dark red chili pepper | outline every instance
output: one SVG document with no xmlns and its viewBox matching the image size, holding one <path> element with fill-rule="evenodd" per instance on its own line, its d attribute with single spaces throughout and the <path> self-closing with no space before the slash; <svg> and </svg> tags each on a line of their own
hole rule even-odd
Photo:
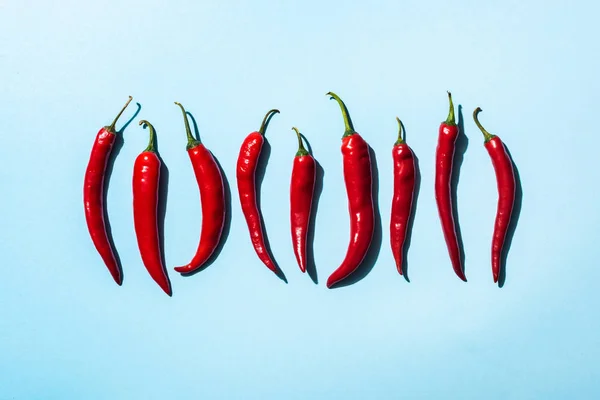
<svg viewBox="0 0 600 400">
<path fill-rule="evenodd" d="M 129 95 L 129 99 L 114 120 L 110 126 L 105 126 L 99 130 L 92 148 L 84 179 L 83 195 L 85 216 L 88 229 L 94 245 L 102 258 L 113 278 L 118 285 L 122 285 L 122 274 L 117 262 L 114 251 L 111 245 L 105 223 L 104 190 L 104 186 L 105 174 L 108 160 L 116 138 L 115 124 L 133 98 Z"/>
<path fill-rule="evenodd" d="M 393 147 L 392 154 L 394 165 L 394 184 L 392 206 L 391 211 L 390 234 L 391 246 L 398 272 L 402 275 L 403 255 L 403 251 L 407 233 L 409 219 L 412 211 L 415 186 L 416 172 L 414 154 L 412 150 L 406 143 L 402 137 L 402 124 L 399 118 L 396 118 L 399 126 L 398 138 Z"/>
<path fill-rule="evenodd" d="M 484 145 L 490 156 L 496 175 L 498 195 L 499 195 L 492 242 L 491 257 L 492 268 L 494 283 L 498 282 L 498 279 L 501 268 L 501 258 L 506 236 L 510 222 L 515 201 L 516 181 L 511 159 L 503 143 L 499 137 L 491 134 L 485 130 L 478 120 L 478 113 L 482 111 L 479 107 L 472 113 L 475 122 L 484 135 Z"/>
<path fill-rule="evenodd" d="M 354 129 L 347 109 L 344 103 L 336 94 L 330 92 L 326 94 L 337 101 L 341 108 L 345 126 L 345 130 L 342 140 L 341 150 L 343 157 L 343 168 L 348 200 L 350 219 L 350 241 L 344 261 L 331 275 L 328 279 L 327 286 L 329 288 L 347 277 L 356 270 L 365 257 L 371 243 L 374 230 L 374 208 L 372 192 L 372 178 L 371 163 L 368 144 Z"/>
<path fill-rule="evenodd" d="M 306 255 L 308 227 L 310 218 L 316 175 L 316 164 L 315 160 L 306 149 L 303 144 L 302 138 L 298 129 L 294 127 L 298 140 L 298 150 L 294 158 L 291 180 L 290 195 L 291 231 L 295 257 L 302 272 L 306 272 L 307 259 Z"/>
<path fill-rule="evenodd" d="M 273 109 L 266 114 L 259 130 L 251 133 L 246 137 L 241 146 L 237 162 L 237 171 L 236 176 L 241 207 L 247 223 L 252 243 L 258 257 L 268 268 L 276 274 L 280 276 L 280 271 L 270 255 L 265 243 L 260 211 L 257 204 L 255 174 L 258 162 L 264 142 L 264 135 L 270 118 L 280 111 Z"/>
<path fill-rule="evenodd" d="M 188 142 L 186 148 L 191 161 L 197 182 L 199 187 L 202 211 L 202 225 L 200 238 L 196 253 L 191 261 L 186 265 L 174 268 L 178 273 L 190 273 L 200 268 L 211 256 L 219 243 L 225 220 L 225 200 L 223 180 L 220 170 L 212 154 L 201 142 L 192 136 L 188 119 L 184 108 L 180 103 L 175 102 L 182 110 Z"/>
<path fill-rule="evenodd" d="M 461 258 L 453 211 L 451 191 L 451 182 L 455 148 L 455 144 L 459 134 L 459 129 L 455 121 L 454 108 L 450 91 L 448 95 L 450 105 L 449 114 L 446 121 L 442 122 L 439 129 L 438 145 L 436 151 L 435 192 L 435 196 L 439 214 L 445 239 L 454 271 L 461 280 L 466 281 Z"/>
<path fill-rule="evenodd" d="M 147 270 L 156 283 L 162 288 L 164 292 L 171 296 L 171 286 L 163 264 L 159 240 L 158 223 L 158 207 L 160 174 L 161 162 L 156 153 L 155 140 L 155 129 L 147 120 L 141 120 L 139 124 L 144 124 L 149 128 L 150 136 L 148 147 L 135 159 L 132 184 L 133 188 L 133 212 L 135 229 L 138 245 L 143 262 Z"/>
</svg>

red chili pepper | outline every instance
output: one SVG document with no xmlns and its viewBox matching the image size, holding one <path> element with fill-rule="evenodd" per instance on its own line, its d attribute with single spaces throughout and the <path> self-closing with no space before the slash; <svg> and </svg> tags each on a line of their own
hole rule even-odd
<svg viewBox="0 0 600 400">
<path fill-rule="evenodd" d="M 357 269 L 365 257 L 371 243 L 374 230 L 374 208 L 372 192 L 372 178 L 371 163 L 368 144 L 354 129 L 347 109 L 344 103 L 336 94 L 330 92 L 326 94 L 337 101 L 341 108 L 345 126 L 345 132 L 342 138 L 341 150 L 343 157 L 343 168 L 348 200 L 350 219 L 350 241 L 344 261 L 331 275 L 328 279 L 327 286 L 329 288 L 346 278 Z"/>
<path fill-rule="evenodd" d="M 280 275 L 279 269 L 270 255 L 265 243 L 260 211 L 257 204 L 255 174 L 258 162 L 264 142 L 264 135 L 270 118 L 280 111 L 273 109 L 266 114 L 259 130 L 251 133 L 246 137 L 241 146 L 237 162 L 237 183 L 241 206 L 247 223 L 253 247 L 260 260 L 272 271 L 276 274 Z"/>
<path fill-rule="evenodd" d="M 445 239 L 454 271 L 461 280 L 466 281 L 466 277 L 463 270 L 453 212 L 451 189 L 451 182 L 455 148 L 455 144 L 459 134 L 459 129 L 455 121 L 454 108 L 450 92 L 448 92 L 450 107 L 449 114 L 446 121 L 442 122 L 439 129 L 438 145 L 436 151 L 435 194 L 438 210 Z"/>
<path fill-rule="evenodd" d="M 171 296 L 171 286 L 163 264 L 159 240 L 158 223 L 158 207 L 160 174 L 161 162 L 157 155 L 154 138 L 156 134 L 153 126 L 147 120 L 141 120 L 139 124 L 148 126 L 150 133 L 149 146 L 135 159 L 132 184 L 133 188 L 133 200 L 134 222 L 138 245 L 143 262 L 147 270 L 156 283 L 162 288 L 164 292 Z"/>
<path fill-rule="evenodd" d="M 182 110 L 188 142 L 186 148 L 191 161 L 200 192 L 202 212 L 202 225 L 200 238 L 196 253 L 191 261 L 186 265 L 174 268 L 178 273 L 191 273 L 200 268 L 212 255 L 220 241 L 225 219 L 225 200 L 223 179 L 219 168 L 212 154 L 201 142 L 192 136 L 188 119 L 184 108 L 180 103 L 175 102 Z"/>
<path fill-rule="evenodd" d="M 306 149 L 303 144 L 302 138 L 298 129 L 294 127 L 298 140 L 298 150 L 294 158 L 291 180 L 290 193 L 291 233 L 295 256 L 302 272 L 306 272 L 307 257 L 306 254 L 308 228 L 311 212 L 316 175 L 316 163 L 314 158 Z"/>
<path fill-rule="evenodd" d="M 398 272 L 402 275 L 403 257 L 403 251 L 407 233 L 409 220 L 412 211 L 414 195 L 416 174 L 416 169 L 413 150 L 406 143 L 402 137 L 402 124 L 399 118 L 396 118 L 399 126 L 398 138 L 394 145 L 392 153 L 394 164 L 394 187 L 393 191 L 394 195 L 392 202 L 391 214 L 390 231 L 391 246 Z"/>
<path fill-rule="evenodd" d="M 83 197 L 86 222 L 94 245 L 102 258 L 113 278 L 118 285 L 122 285 L 122 274 L 117 262 L 105 225 L 104 187 L 105 174 L 108 160 L 112 150 L 116 137 L 115 124 L 133 98 L 129 95 L 129 99 L 114 120 L 110 126 L 105 126 L 99 130 L 92 148 L 84 179 Z"/>
<path fill-rule="evenodd" d="M 488 152 L 492 161 L 496 176 L 498 192 L 499 195 L 492 242 L 491 258 L 493 277 L 495 284 L 497 282 L 501 268 L 501 259 L 507 233 L 510 222 L 515 201 L 516 181 L 511 159 L 503 143 L 499 137 L 491 134 L 485 130 L 478 120 L 478 113 L 482 111 L 479 107 L 474 110 L 473 117 L 476 124 L 482 132 L 484 136 L 484 145 Z"/>
</svg>

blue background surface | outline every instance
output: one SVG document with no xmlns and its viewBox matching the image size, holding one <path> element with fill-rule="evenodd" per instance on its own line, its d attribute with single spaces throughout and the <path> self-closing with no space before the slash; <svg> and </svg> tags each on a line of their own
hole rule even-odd
<svg viewBox="0 0 600 400">
<path fill-rule="evenodd" d="M 599 173 L 596 150 L 599 58 L 598 3 L 559 1 L 373 1 L 369 2 L 263 1 L 25 1 L 10 0 L 0 3 L 0 161 L 0 238 L 2 274 L 0 281 L 0 399 L 222 399 L 392 398 L 529 399 L 598 398 L 600 391 L 598 361 L 600 350 L 598 307 Z M 323 283 L 343 258 L 348 240 L 348 217 L 339 146 L 343 128 L 339 107 L 324 94 L 332 90 L 347 103 L 356 128 L 375 150 L 379 176 L 379 201 L 383 228 L 381 248 L 376 265 L 364 279 L 351 286 L 328 291 Z M 131 172 L 135 156 L 146 147 L 148 133 L 136 124 L 142 117 L 156 125 L 160 152 L 169 170 L 165 236 L 166 258 L 175 295 L 166 297 L 143 268 L 134 235 L 131 205 Z M 186 152 L 182 116 L 172 101 L 180 101 L 196 117 L 202 140 L 221 162 L 232 189 L 231 232 L 217 261 L 195 277 L 182 277 L 171 269 L 188 261 L 196 247 L 201 221 L 198 191 Z M 116 286 L 90 241 L 83 214 L 81 182 L 97 129 L 109 123 L 130 93 L 142 108 L 128 128 L 109 183 L 108 208 L 115 242 L 124 267 L 124 286 Z M 439 123 L 447 117 L 447 89 L 464 108 L 467 145 L 458 185 L 459 215 L 466 254 L 466 285 L 454 276 L 442 235 L 433 196 L 434 155 Z M 285 285 L 258 261 L 251 246 L 236 194 L 235 161 L 244 136 L 258 127 L 266 110 L 279 107 L 266 135 L 272 147 L 262 189 L 263 213 L 273 252 L 290 282 Z M 492 283 L 489 251 L 497 199 L 493 169 L 470 113 L 481 105 L 481 121 L 488 130 L 503 137 L 519 169 L 523 188 L 522 211 L 509 256 L 506 283 L 501 290 Z M 292 159 L 297 147 L 291 126 L 297 126 L 307 136 L 325 172 L 314 241 L 318 286 L 298 270 L 290 244 L 288 193 Z M 391 148 L 396 138 L 396 114 L 406 123 L 408 141 L 419 158 L 422 181 L 409 258 L 410 284 L 397 274 L 389 247 L 389 213 L 392 190 Z M 132 103 L 118 127 L 136 112 Z"/>
</svg>

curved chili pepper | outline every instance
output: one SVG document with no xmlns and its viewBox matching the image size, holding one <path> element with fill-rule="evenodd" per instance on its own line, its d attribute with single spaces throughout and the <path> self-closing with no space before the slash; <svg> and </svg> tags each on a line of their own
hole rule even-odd
<svg viewBox="0 0 600 400">
<path fill-rule="evenodd" d="M 392 206 L 391 211 L 390 236 L 392 252 L 395 260 L 398 272 L 402 275 L 403 257 L 403 250 L 408 228 L 409 219 L 412 211 L 414 195 L 416 174 L 416 169 L 413 150 L 406 143 L 402 136 L 402 124 L 399 118 L 396 118 L 399 126 L 398 138 L 393 147 L 392 154 L 394 165 L 394 184 Z"/>
<path fill-rule="evenodd" d="M 212 154 L 201 142 L 192 136 L 188 119 L 184 108 L 179 102 L 174 103 L 180 107 L 183 114 L 188 143 L 186 148 L 191 161 L 195 176 L 199 187 L 202 212 L 202 227 L 198 247 L 192 260 L 186 265 L 173 268 L 178 272 L 186 274 L 196 271 L 210 258 L 220 241 L 225 219 L 225 200 L 223 179 L 219 168 Z"/>
<path fill-rule="evenodd" d="M 264 142 L 264 135 L 270 118 L 280 111 L 273 109 L 266 114 L 259 130 L 251 133 L 246 137 L 241 146 L 237 162 L 236 176 L 241 207 L 247 223 L 253 247 L 260 260 L 272 271 L 276 274 L 280 276 L 280 271 L 270 255 L 265 243 L 260 211 L 257 204 L 255 174 L 258 162 Z"/>
<path fill-rule="evenodd" d="M 316 175 L 316 163 L 314 158 L 306 149 L 303 144 L 302 138 L 297 128 L 293 127 L 298 139 L 298 150 L 294 158 L 291 180 L 290 191 L 290 207 L 291 231 L 295 257 L 302 272 L 306 272 L 307 257 L 306 254 L 308 228 L 311 212 Z"/>
<path fill-rule="evenodd" d="M 446 121 L 442 122 L 439 129 L 438 145 L 436 151 L 435 192 L 435 197 L 445 239 L 454 271 L 459 278 L 466 282 L 466 277 L 464 273 L 460 252 L 453 211 L 451 191 L 451 182 L 455 148 L 455 144 L 459 134 L 459 129 L 455 121 L 454 108 L 450 91 L 448 93 L 449 103 L 450 105 L 449 114 Z"/>
<path fill-rule="evenodd" d="M 341 109 L 345 125 L 345 130 L 342 140 L 341 150 L 343 157 L 343 168 L 347 194 L 350 219 L 350 241 L 345 258 L 340 266 L 332 273 L 327 282 L 327 287 L 330 288 L 347 277 L 358 268 L 365 257 L 371 243 L 374 231 L 374 208 L 372 192 L 372 178 L 371 163 L 368 144 L 354 129 L 347 109 L 344 103 L 336 94 L 330 92 L 326 94 L 337 101 Z"/>
<path fill-rule="evenodd" d="M 105 174 L 108 160 L 112 150 L 116 137 L 115 124 L 133 98 L 129 95 L 129 99 L 115 118 L 111 125 L 101 128 L 97 134 L 91 152 L 84 179 L 83 196 L 85 216 L 88 229 L 94 245 L 106 265 L 114 280 L 118 285 L 122 285 L 122 272 L 118 265 L 114 250 L 111 244 L 105 224 L 104 189 Z"/>
<path fill-rule="evenodd" d="M 133 188 L 133 211 L 135 231 L 142 260 L 149 274 L 167 295 L 171 296 L 171 285 L 162 262 L 162 258 L 159 240 L 158 223 L 158 205 L 161 162 L 157 155 L 154 138 L 156 134 L 153 126 L 147 120 L 141 120 L 139 124 L 148 126 L 150 134 L 148 147 L 135 159 L 132 184 Z"/>
<path fill-rule="evenodd" d="M 498 202 L 492 242 L 491 257 L 492 269 L 494 282 L 497 283 L 501 267 L 501 258 L 506 236 L 512 215 L 515 200 L 516 182 L 512 161 L 503 143 L 499 137 L 491 134 L 484 129 L 478 119 L 478 113 L 482 111 L 479 107 L 474 110 L 473 117 L 475 122 L 484 135 L 484 145 L 490 156 L 495 172 L 497 182 L 498 198 Z"/>
</svg>

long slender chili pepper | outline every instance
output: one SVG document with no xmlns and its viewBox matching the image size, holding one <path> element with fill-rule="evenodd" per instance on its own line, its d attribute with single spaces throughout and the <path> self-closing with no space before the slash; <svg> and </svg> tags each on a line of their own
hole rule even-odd
<svg viewBox="0 0 600 400">
<path fill-rule="evenodd" d="M 341 151 L 343 156 L 343 168 L 347 194 L 350 219 L 350 241 L 345 258 L 340 266 L 332 273 L 327 282 L 327 287 L 330 288 L 347 277 L 356 270 L 366 255 L 371 243 L 374 230 L 374 208 L 372 192 L 372 178 L 371 163 L 368 144 L 354 129 L 347 109 L 344 103 L 336 94 L 330 92 L 326 94 L 337 101 L 341 109 L 345 125 L 345 131 L 342 137 Z"/>
<path fill-rule="evenodd" d="M 497 181 L 498 199 L 497 212 L 496 216 L 492 242 L 491 257 L 492 268 L 494 283 L 498 282 L 498 278 L 501 270 L 501 259 L 507 233 L 511 218 L 515 200 L 516 181 L 511 158 L 506 150 L 505 146 L 499 137 L 490 133 L 484 129 L 478 119 L 478 113 L 482 111 L 479 107 L 474 110 L 473 117 L 475 122 L 484 135 L 484 145 L 488 152 L 491 158 Z"/>
<path fill-rule="evenodd" d="M 259 130 L 251 133 L 246 137 L 241 146 L 237 162 L 236 176 L 241 207 L 247 223 L 253 247 L 260 260 L 272 271 L 279 276 L 280 271 L 270 255 L 265 243 L 260 211 L 257 204 L 255 174 L 258 162 L 264 142 L 264 135 L 270 118 L 280 111 L 273 109 L 266 114 Z"/>
<path fill-rule="evenodd" d="M 396 118 L 399 126 L 398 138 L 393 147 L 392 154 L 394 165 L 394 184 L 392 205 L 391 209 L 390 232 L 390 236 L 392 252 L 395 260 L 398 272 L 402 275 L 403 257 L 403 251 L 407 233 L 409 219 L 412 212 L 416 174 L 416 169 L 413 150 L 406 143 L 402 136 L 402 124 L 399 118 Z"/>
<path fill-rule="evenodd" d="M 133 200 L 134 222 L 138 245 L 143 262 L 150 275 L 166 294 L 171 295 L 171 285 L 162 262 L 162 256 L 159 242 L 158 221 L 158 210 L 160 171 L 161 163 L 156 153 L 155 138 L 155 128 L 147 120 L 141 120 L 139 124 L 149 127 L 150 135 L 148 147 L 135 159 L 132 184 L 133 188 Z"/>
<path fill-rule="evenodd" d="M 184 108 L 180 103 L 175 102 L 182 110 L 188 142 L 186 147 L 196 178 L 199 187 L 202 211 L 202 227 L 198 247 L 192 260 L 186 265 L 174 268 L 178 273 L 189 273 L 198 269 L 210 258 L 220 241 L 225 219 L 225 200 L 223 180 L 220 170 L 212 154 L 201 142 L 192 136 L 188 119 Z"/>
<path fill-rule="evenodd" d="M 92 148 L 84 179 L 83 196 L 85 216 L 88 229 L 94 245 L 107 267 L 113 278 L 118 285 L 122 285 L 122 274 L 117 262 L 114 251 L 111 245 L 105 222 L 104 189 L 105 174 L 108 160 L 112 150 L 116 137 L 115 124 L 133 98 L 129 95 L 129 99 L 115 118 L 111 125 L 101 128 L 97 134 Z"/>
<path fill-rule="evenodd" d="M 312 204 L 316 175 L 316 163 L 314 157 L 305 149 L 300 133 L 297 128 L 293 127 L 298 139 L 298 150 L 294 158 L 291 180 L 290 191 L 290 208 L 291 230 L 294 253 L 299 266 L 302 272 L 306 271 L 307 258 L 306 254 L 307 242 L 307 236 Z"/>
<path fill-rule="evenodd" d="M 446 121 L 442 122 L 439 129 L 438 145 L 436 151 L 435 192 L 435 196 L 439 214 L 445 239 L 454 271 L 461 280 L 466 281 L 461 258 L 453 212 L 451 189 L 451 183 L 453 164 L 455 149 L 455 144 L 459 134 L 459 129 L 455 121 L 454 108 L 450 92 L 448 92 L 449 104 L 449 114 Z"/>
</svg>

